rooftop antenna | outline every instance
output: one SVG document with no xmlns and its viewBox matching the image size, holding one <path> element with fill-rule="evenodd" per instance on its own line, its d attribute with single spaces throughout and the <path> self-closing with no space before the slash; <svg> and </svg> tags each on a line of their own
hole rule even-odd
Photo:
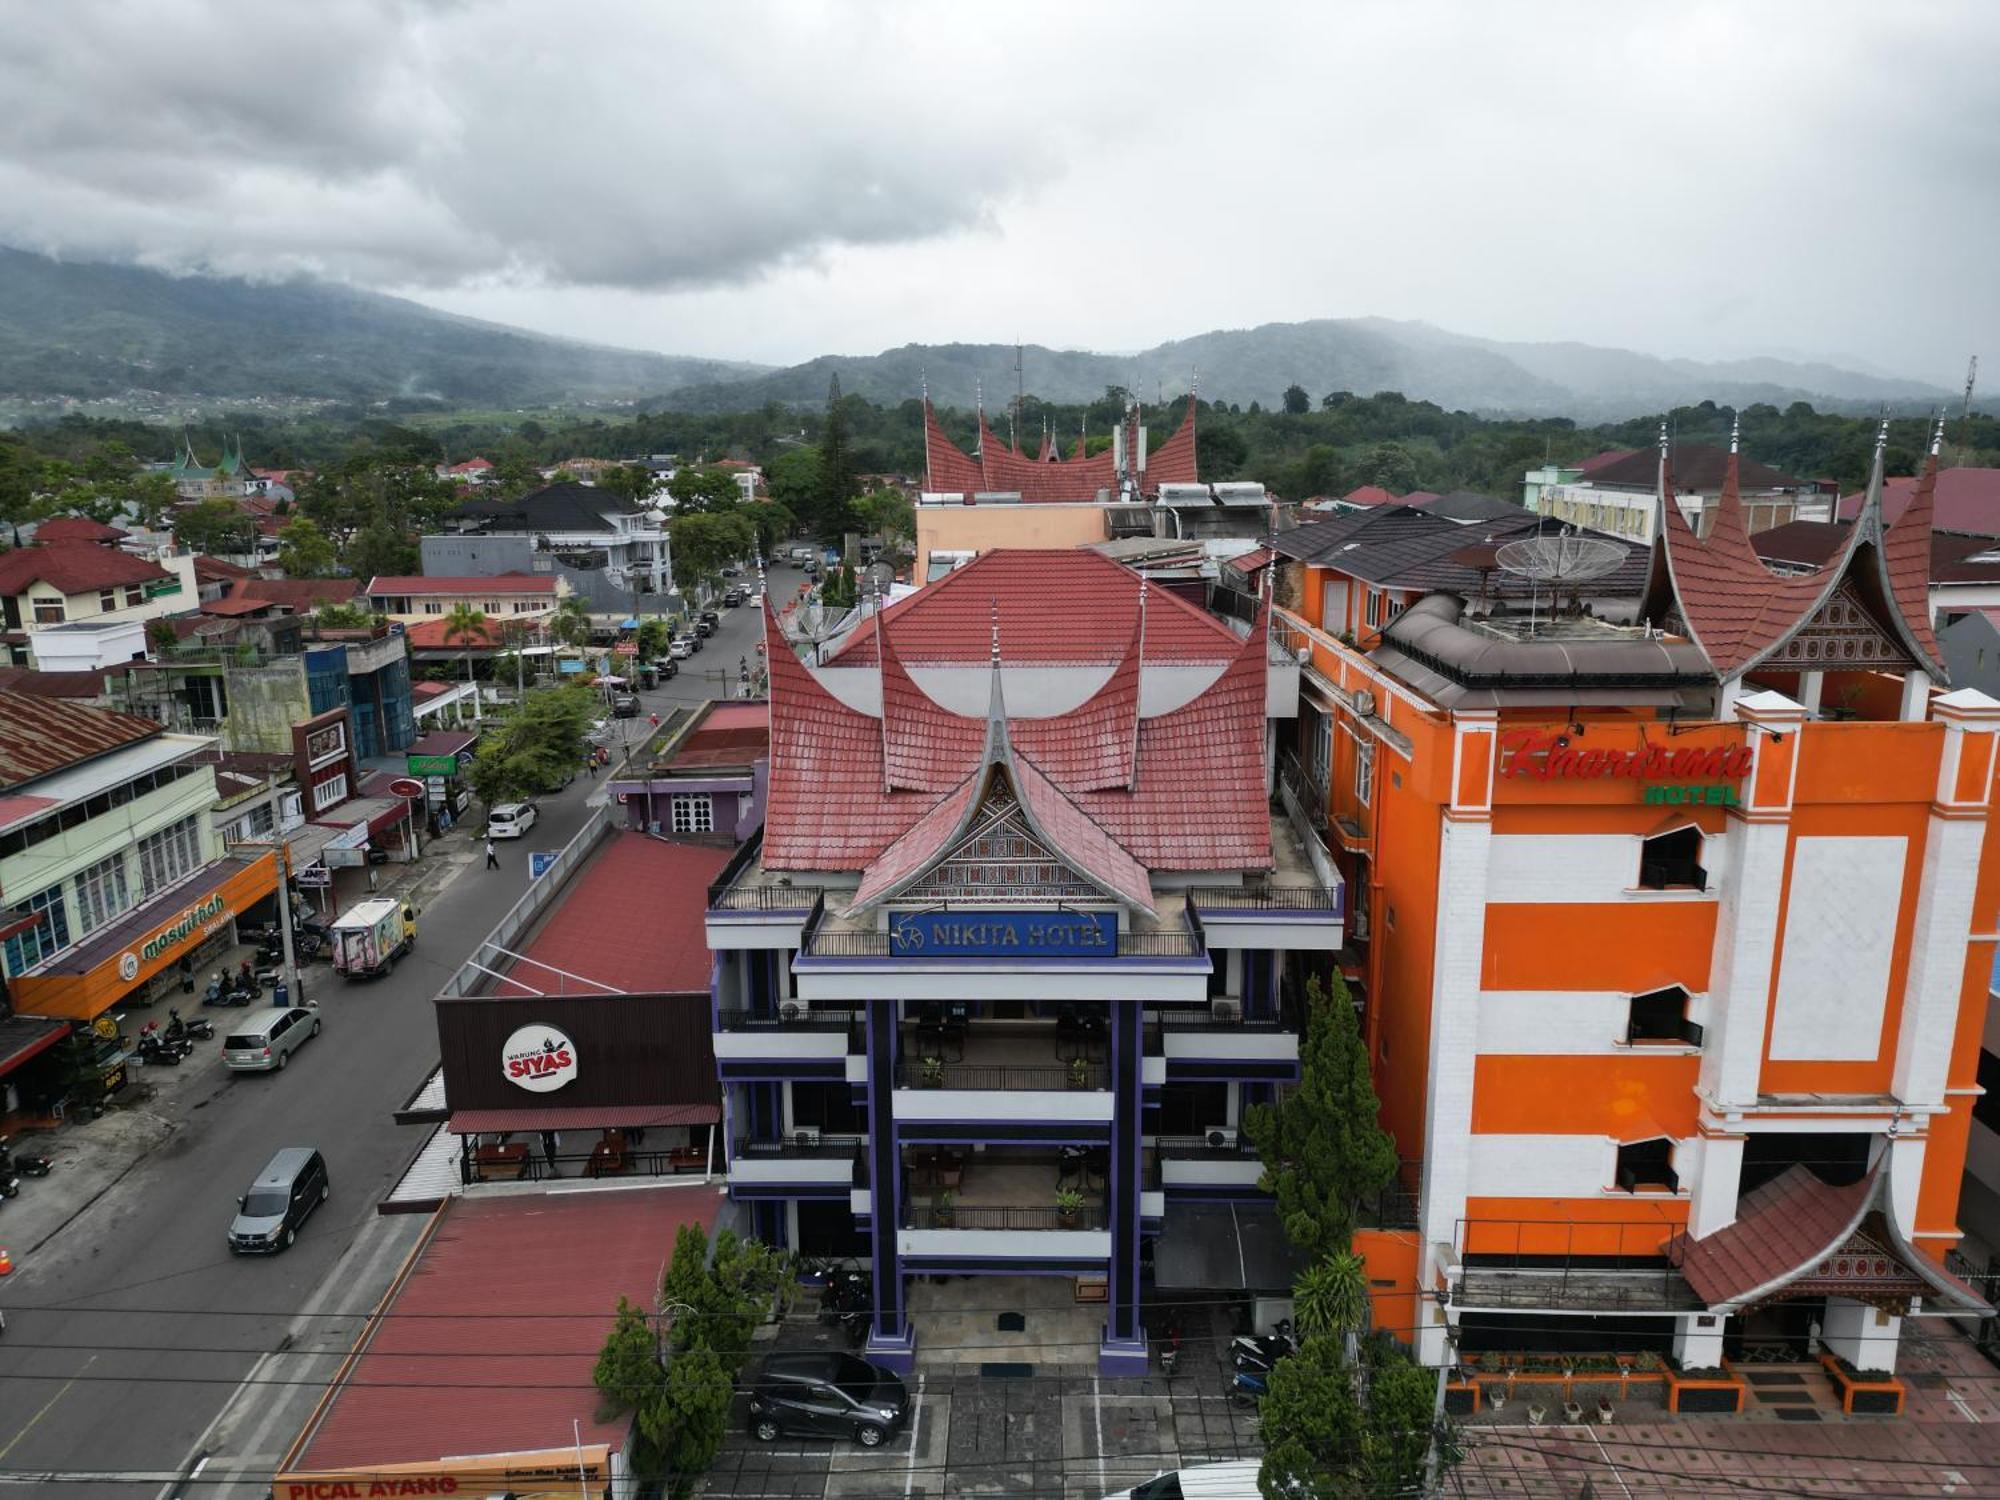
<svg viewBox="0 0 2000 1500">
<path fill-rule="evenodd" d="M 1566 527 L 1554 534 L 1527 538 L 1503 544 L 1495 551 L 1495 563 L 1505 572 L 1528 579 L 1531 588 L 1530 637 L 1536 632 L 1539 590 L 1544 582 L 1551 587 L 1553 616 L 1556 599 L 1566 585 L 1573 586 L 1614 572 L 1624 562 L 1626 551 L 1622 544 L 1583 536 Z"/>
<path fill-rule="evenodd" d="M 1017 335 L 1014 366 L 1016 377 L 1016 394 L 1010 418 L 1010 442 L 1015 451 L 1019 452 L 1019 425 L 1024 409 L 1023 346 Z"/>
<path fill-rule="evenodd" d="M 1970 357 L 1964 389 L 1961 417 L 1961 448 L 1970 448 L 1970 406 L 1975 388 L 1979 357 L 1975 354 Z"/>
</svg>

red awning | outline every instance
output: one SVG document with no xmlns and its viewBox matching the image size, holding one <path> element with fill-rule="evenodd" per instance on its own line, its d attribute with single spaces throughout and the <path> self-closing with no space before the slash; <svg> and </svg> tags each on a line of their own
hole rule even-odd
<svg viewBox="0 0 2000 1500">
<path fill-rule="evenodd" d="M 71 1030 L 69 1021 L 59 1019 L 16 1015 L 0 1021 L 0 1075 L 7 1074 L 54 1045 Z"/>
<path fill-rule="evenodd" d="M 720 1106 L 712 1104 L 675 1105 L 532 1107 L 513 1109 L 458 1110 L 451 1114 L 448 1128 L 452 1134 L 497 1134 L 542 1131 L 643 1128 L 708 1125 L 720 1122 Z"/>
</svg>

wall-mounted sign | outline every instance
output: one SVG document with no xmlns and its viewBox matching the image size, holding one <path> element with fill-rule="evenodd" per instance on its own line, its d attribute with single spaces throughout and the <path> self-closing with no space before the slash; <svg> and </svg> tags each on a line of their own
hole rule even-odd
<svg viewBox="0 0 2000 1500">
<path fill-rule="evenodd" d="M 306 738 L 306 754 L 310 766 L 315 769 L 334 759 L 343 757 L 346 750 L 345 727 L 343 723 L 333 723 L 311 732 Z"/>
<path fill-rule="evenodd" d="M 447 777 L 458 775 L 460 767 L 459 757 L 455 755 L 421 755 L 414 754 L 406 756 L 406 769 L 412 777 L 442 776 Z"/>
<path fill-rule="evenodd" d="M 329 888 L 332 882 L 332 870 L 323 864 L 313 864 L 301 868 L 294 872 L 293 879 L 295 884 L 302 888 Z"/>
<path fill-rule="evenodd" d="M 1643 799 L 1646 804 L 1659 805 L 1685 805 L 1738 806 L 1740 802 L 1737 786 L 1727 783 L 1703 786 L 1695 785 L 1654 783 L 1644 786 Z"/>
<path fill-rule="evenodd" d="M 899 957 L 1107 957 L 1116 956 L 1117 915 L 1107 912 L 944 911 L 892 913 L 889 924 L 891 953 Z"/>
<path fill-rule="evenodd" d="M 179 576 L 165 578 L 148 581 L 144 587 L 146 597 L 150 599 L 182 593 L 183 586 Z"/>
<path fill-rule="evenodd" d="M 503 1076 L 523 1089 L 538 1093 L 554 1091 L 575 1080 L 578 1075 L 578 1060 L 575 1046 L 564 1033 L 546 1025 L 534 1024 L 516 1029 L 502 1046 Z"/>
<path fill-rule="evenodd" d="M 172 950 L 184 942 L 207 924 L 226 914 L 227 906 L 223 897 L 218 894 L 187 910 L 170 926 L 157 933 L 138 950 L 143 959 L 150 960 Z"/>
<path fill-rule="evenodd" d="M 410 799 L 422 798 L 425 794 L 426 788 L 422 780 L 407 777 L 392 779 L 387 788 L 389 795 Z"/>
<path fill-rule="evenodd" d="M 1586 735 L 1568 736 L 1557 730 L 1522 729 L 1504 732 L 1498 741 L 1502 756 L 1500 776 L 1541 780 L 1588 780 L 1621 779 L 1637 782 L 1695 782 L 1715 784 L 1739 780 L 1750 774 L 1754 756 L 1745 745 L 1679 747 L 1643 740 L 1636 748 L 1594 742 Z"/>
</svg>

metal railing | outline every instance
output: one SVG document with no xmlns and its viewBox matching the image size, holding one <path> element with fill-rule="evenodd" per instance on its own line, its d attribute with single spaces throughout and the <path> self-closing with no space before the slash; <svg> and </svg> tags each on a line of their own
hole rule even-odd
<svg viewBox="0 0 2000 1500">
<path fill-rule="evenodd" d="M 814 1140 L 798 1132 L 781 1139 L 737 1140 L 731 1145 L 730 1160 L 765 1158 L 805 1160 L 858 1160 L 864 1142 L 858 1138 L 835 1136 Z"/>
<path fill-rule="evenodd" d="M 531 990 L 567 992 L 567 978 L 557 971 L 518 963 L 513 949 L 520 936 L 536 921 L 543 909 L 560 897 L 570 874 L 587 859 L 596 845 L 614 832 L 605 807 L 595 809 L 575 835 L 502 918 L 485 939 L 440 988 L 440 999 L 480 994 L 499 982 L 495 973 L 506 974 L 517 985 Z M 604 993 L 602 986 L 579 985 L 577 993 Z"/>
<path fill-rule="evenodd" d="M 901 1227 L 971 1230 L 1040 1231 L 1102 1231 L 1108 1227 L 1107 1211 L 1103 1203 L 1086 1204 L 1071 1213 L 1052 1207 L 978 1206 L 953 1206 L 942 1210 L 935 1200 L 927 1201 L 918 1198 L 904 1200 Z"/>
<path fill-rule="evenodd" d="M 1103 1091 L 1110 1087 L 1108 1066 L 1081 1060 L 1063 1066 L 1021 1066 L 948 1063 L 937 1060 L 906 1060 L 897 1066 L 896 1087 L 909 1088 L 993 1091 Z"/>
<path fill-rule="evenodd" d="M 1177 1007 L 1165 1006 L 1148 1008 L 1147 1015 L 1147 1030 L 1163 1032 L 1246 1032 L 1274 1033 L 1295 1029 L 1290 1021 L 1282 1016 L 1251 1018 L 1243 1016 L 1239 1005 L 1235 1016 L 1217 1016 L 1209 1006 Z"/>
<path fill-rule="evenodd" d="M 918 957 L 895 952 L 889 932 L 826 932 L 815 927 L 806 933 L 803 951 L 813 957 L 859 958 Z M 1120 958 L 1191 958 L 1205 955 L 1205 944 L 1199 932 L 1191 930 L 1182 932 L 1118 933 L 1113 956 Z M 1032 960 L 1035 955 L 1005 954 L 1009 962 Z M 975 956 L 972 961 L 981 962 L 987 959 Z M 940 955 L 920 955 L 934 960 Z"/>
<path fill-rule="evenodd" d="M 1194 905 L 1209 908 L 1211 912 L 1253 910 L 1258 911 L 1338 911 L 1339 903 L 1332 895 L 1317 885 L 1295 886 L 1191 887 L 1186 898 Z"/>
<path fill-rule="evenodd" d="M 810 886 L 758 886 L 730 887 L 719 892 L 712 889 L 708 904 L 710 910 L 745 911 L 809 911 L 823 895 L 822 888 Z"/>
<path fill-rule="evenodd" d="M 481 1157 L 480 1150 L 461 1154 L 459 1165 L 462 1183 L 624 1177 L 662 1177 L 704 1173 L 710 1164 L 706 1143 L 677 1148 L 628 1149 L 615 1154 L 544 1152 L 538 1140 L 526 1140 L 525 1151 L 510 1151 L 504 1158 Z M 712 1164 L 718 1175 L 725 1166 L 718 1147 Z"/>
<path fill-rule="evenodd" d="M 796 1006 L 797 1013 L 790 1016 L 767 1013 L 755 1013 L 738 1007 L 718 1010 L 717 1023 L 719 1030 L 734 1033 L 760 1031 L 778 1032 L 791 1031 L 820 1033 L 835 1032 L 850 1032 L 858 1027 L 865 1012 L 860 1008 Z"/>
<path fill-rule="evenodd" d="M 1327 783 L 1312 773 L 1292 750 L 1280 753 L 1278 774 L 1281 784 L 1297 798 L 1301 807 L 1309 817 L 1323 818 L 1329 805 L 1330 793 Z"/>
</svg>

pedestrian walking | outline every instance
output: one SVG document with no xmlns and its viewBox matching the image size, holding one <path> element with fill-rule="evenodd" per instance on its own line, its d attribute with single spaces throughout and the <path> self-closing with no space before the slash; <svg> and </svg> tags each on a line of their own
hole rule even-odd
<svg viewBox="0 0 2000 1500">
<path fill-rule="evenodd" d="M 496 846 L 493 838 L 489 835 L 485 841 L 485 869 L 494 869 L 499 867 Z"/>
<path fill-rule="evenodd" d="M 194 989 L 194 981 L 192 964 L 190 957 L 184 956 L 179 962 L 180 989 L 183 994 L 192 994 Z"/>
<path fill-rule="evenodd" d="M 558 1175 L 557 1156 L 560 1145 L 559 1133 L 552 1131 L 544 1131 L 539 1134 L 545 1159 L 551 1176 Z"/>
</svg>

